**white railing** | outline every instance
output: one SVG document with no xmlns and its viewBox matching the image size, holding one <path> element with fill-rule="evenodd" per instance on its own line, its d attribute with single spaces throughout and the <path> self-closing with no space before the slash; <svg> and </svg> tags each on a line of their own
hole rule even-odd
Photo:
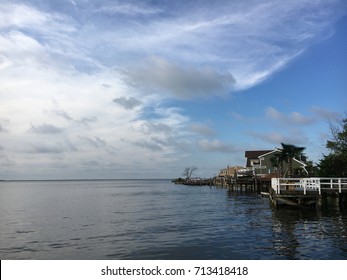
<svg viewBox="0 0 347 280">
<path fill-rule="evenodd" d="M 340 194 L 342 191 L 347 189 L 347 178 L 320 178 L 321 189 L 335 189 L 339 191 Z"/>
<path fill-rule="evenodd" d="M 320 195 L 322 190 L 335 189 L 340 193 L 344 190 L 347 190 L 347 178 L 320 178 L 313 177 L 309 178 L 272 178 L 271 182 L 271 186 L 274 191 L 278 194 L 282 191 L 288 190 L 301 191 L 305 194 L 309 191 L 317 191 Z"/>
<path fill-rule="evenodd" d="M 251 167 L 245 167 L 247 168 L 240 169 L 237 171 L 237 175 L 241 177 L 247 175 L 254 175 L 256 174 L 257 176 L 266 175 L 268 174 L 268 169 L 267 171 L 266 166 L 256 165 L 255 165 Z"/>
</svg>

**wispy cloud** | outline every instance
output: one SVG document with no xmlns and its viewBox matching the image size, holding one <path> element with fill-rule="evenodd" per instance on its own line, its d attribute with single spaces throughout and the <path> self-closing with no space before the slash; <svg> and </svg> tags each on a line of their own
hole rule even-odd
<svg viewBox="0 0 347 280">
<path fill-rule="evenodd" d="M 242 89 L 254 86 L 285 66 L 289 62 L 300 54 L 314 41 L 331 33 L 330 25 L 343 14 L 336 9 L 336 1 L 307 1 L 285 2 L 275 0 L 273 1 L 253 1 L 245 3 L 224 2 L 223 5 L 204 2 L 198 6 L 187 4 L 187 10 L 180 10 L 175 17 L 155 19 L 143 28 L 135 26 L 129 38 L 122 37 L 112 38 L 111 42 L 120 43 L 135 53 L 139 51 L 136 46 L 141 46 L 143 54 L 155 54 L 159 57 L 174 59 L 178 63 L 191 63 L 197 65 L 206 65 L 222 73 L 230 73 L 236 81 L 232 88 Z"/>
<path fill-rule="evenodd" d="M 200 135 L 207 137 L 211 137 L 216 135 L 216 130 L 213 128 L 212 128 L 210 124 L 196 123 L 192 123 L 190 127 L 191 131 Z"/>
<path fill-rule="evenodd" d="M 150 150 L 153 151 L 162 151 L 162 149 L 161 145 L 158 145 L 160 144 L 153 142 L 155 141 L 149 141 L 143 140 L 145 141 L 139 141 L 131 142 L 135 145 L 139 147 L 145 148 Z"/>
<path fill-rule="evenodd" d="M 304 132 L 296 130 L 297 131 L 291 131 L 291 133 L 285 132 L 273 132 L 275 131 L 259 132 L 252 131 L 247 132 L 247 134 L 255 139 L 263 141 L 266 143 L 269 143 L 275 145 L 279 145 L 279 143 L 292 143 L 296 145 L 298 145 L 303 144 L 308 142 L 308 138 L 305 134 Z"/>
<path fill-rule="evenodd" d="M 27 151 L 30 153 L 47 154 L 60 154 L 66 152 L 77 151 L 77 149 L 71 142 L 66 139 L 65 141 L 56 141 L 53 143 L 38 142 L 31 144 L 31 148 Z"/>
<path fill-rule="evenodd" d="M 90 145 L 95 148 L 102 148 L 106 146 L 107 144 L 107 142 L 99 137 L 91 137 L 79 136 L 79 138 L 83 141 L 84 141 Z"/>
<path fill-rule="evenodd" d="M 235 148 L 233 144 L 227 143 L 221 141 L 216 139 L 211 141 L 205 139 L 198 141 L 198 143 L 199 147 L 205 152 L 213 152 L 230 153 L 238 151 L 239 150 Z"/>
<path fill-rule="evenodd" d="M 265 111 L 266 117 L 272 120 L 273 120 L 289 125 L 306 125 L 314 123 L 316 119 L 312 117 L 307 117 L 297 112 L 293 112 L 287 115 L 280 112 L 274 108 L 272 107 L 268 107 Z"/>
<path fill-rule="evenodd" d="M 317 115 L 318 118 L 321 118 L 327 120 L 333 120 L 340 119 L 341 117 L 341 113 L 326 109 L 326 108 L 319 107 L 317 106 L 313 106 L 310 110 Z"/>
<path fill-rule="evenodd" d="M 34 126 L 33 124 L 30 130 L 30 132 L 32 132 L 40 134 L 57 134 L 62 132 L 63 130 L 62 128 L 55 126 L 51 124 L 46 124 L 45 122 L 45 124 Z"/>
<path fill-rule="evenodd" d="M 164 123 L 151 121 L 143 121 L 141 125 L 141 129 L 143 132 L 144 133 L 148 135 L 159 134 L 163 133 L 164 134 L 169 134 L 173 132 L 173 129 L 168 125 Z"/>
<path fill-rule="evenodd" d="M 110 5 L 105 5 L 95 10 L 96 13 L 104 13 L 109 15 L 122 14 L 130 16 L 136 16 L 143 15 L 143 16 L 156 14 L 161 12 L 161 9 L 156 8 L 147 6 L 143 4 L 134 2 L 134 3 L 129 2 L 125 3 L 121 1 L 116 1 Z"/>
<path fill-rule="evenodd" d="M 170 90 L 178 96 L 188 96 L 187 92 L 202 93 L 213 92 L 219 94 L 223 92 L 251 87 L 266 79 L 304 51 L 312 42 L 330 34 L 332 24 L 343 15 L 342 1 L 337 5 L 336 1 L 297 1 L 286 2 L 273 0 L 271 1 L 253 1 L 245 3 L 237 3 L 226 1 L 222 4 L 206 1 L 197 4 L 181 2 L 176 13 L 171 8 L 170 3 L 151 5 L 141 2 L 129 2 L 118 1 L 111 4 L 103 1 L 96 7 L 83 2 L 78 4 L 82 17 L 75 21 L 75 14 L 48 13 L 29 5 L 6 3 L 0 11 L 3 19 L 0 23 L 3 27 L 16 27 L 27 36 L 32 29 L 45 39 L 44 47 L 51 55 L 58 56 L 63 60 L 68 59 L 73 62 L 72 66 L 81 69 L 91 69 L 118 64 L 118 68 L 129 69 L 124 65 L 119 65 L 120 62 L 128 61 L 146 63 L 146 57 L 152 57 L 147 67 L 136 66 L 129 73 L 130 78 L 140 77 L 138 83 L 142 82 L 148 86 L 157 86 Z M 118 17 L 111 17 L 107 22 L 108 28 L 102 28 L 106 22 L 92 16 L 96 11 L 130 16 L 124 25 Z M 136 15 L 153 15 L 161 12 L 161 17 L 155 17 L 144 24 Z M 166 80 L 168 74 L 173 74 L 173 79 L 177 79 L 178 85 L 174 86 Z M 204 87 L 200 87 L 195 83 L 205 78 Z M 88 35 L 93 31 L 93 39 Z M 87 18 L 92 21 L 82 22 Z M 184 93 L 180 94 L 182 88 Z"/>
</svg>

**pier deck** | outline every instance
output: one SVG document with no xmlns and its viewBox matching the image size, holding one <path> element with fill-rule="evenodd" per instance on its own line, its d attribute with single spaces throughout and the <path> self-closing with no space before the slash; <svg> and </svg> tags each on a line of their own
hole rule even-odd
<svg viewBox="0 0 347 280">
<path fill-rule="evenodd" d="M 309 206 L 313 205 L 319 207 L 332 203 L 337 204 L 340 206 L 347 206 L 347 178 L 271 178 L 271 187 L 269 191 L 270 198 L 274 206 L 277 207 L 282 204 L 294 206 Z"/>
</svg>

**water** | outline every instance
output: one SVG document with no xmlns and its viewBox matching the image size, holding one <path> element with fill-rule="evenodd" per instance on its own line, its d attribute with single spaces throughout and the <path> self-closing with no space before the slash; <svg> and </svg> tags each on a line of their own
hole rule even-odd
<svg viewBox="0 0 347 280">
<path fill-rule="evenodd" d="M 275 211 L 270 207 L 268 199 L 255 194 L 240 194 L 228 193 L 226 189 L 205 187 L 192 187 L 172 184 L 169 180 L 115 180 L 111 181 L 54 181 L 0 182 L 0 259 L 203 259 L 347 259 L 347 213 L 336 209 L 318 213 L 314 211 L 300 211 L 288 208 Z"/>
</svg>

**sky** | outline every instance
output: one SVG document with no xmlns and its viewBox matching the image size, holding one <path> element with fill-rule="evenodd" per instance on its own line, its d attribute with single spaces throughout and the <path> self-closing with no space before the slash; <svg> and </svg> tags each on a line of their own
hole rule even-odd
<svg viewBox="0 0 347 280">
<path fill-rule="evenodd" d="M 325 152 L 325 144 L 330 136 L 329 122 L 341 119 L 347 111 L 347 2 L 342 0 L 252 0 L 180 1 L 64 0 L 0 0 L 0 179 L 72 179 L 179 178 L 185 167 L 197 166 L 196 176 L 212 177 L 228 165 L 245 165 L 245 150 L 272 149 L 284 143 L 305 147 L 305 152 L 309 159 L 317 163 Z"/>
</svg>

